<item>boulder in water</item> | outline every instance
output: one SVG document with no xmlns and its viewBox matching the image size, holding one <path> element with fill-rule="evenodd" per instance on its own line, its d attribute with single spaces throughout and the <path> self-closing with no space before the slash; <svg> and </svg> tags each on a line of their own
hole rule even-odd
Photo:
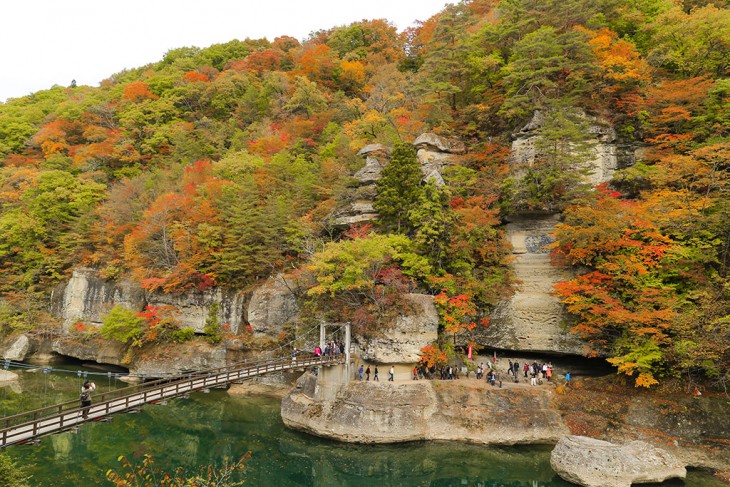
<svg viewBox="0 0 730 487">
<path fill-rule="evenodd" d="M 632 483 L 647 483 L 662 482 L 671 478 L 685 478 L 687 468 L 667 452 L 643 441 L 634 441 L 621 445 L 582 436 L 570 436 L 561 439 L 551 453 L 551 466 L 559 476 L 570 482 L 587 487 L 601 487 L 605 486 L 622 487 L 630 487 Z"/>
</svg>

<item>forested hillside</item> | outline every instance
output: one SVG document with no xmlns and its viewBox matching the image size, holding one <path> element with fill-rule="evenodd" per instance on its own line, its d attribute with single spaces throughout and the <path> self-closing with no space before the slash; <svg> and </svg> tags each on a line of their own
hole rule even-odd
<svg viewBox="0 0 730 487">
<path fill-rule="evenodd" d="M 472 0 L 452 5 L 417 27 L 399 33 L 387 20 L 369 20 L 314 33 L 303 42 L 290 37 L 229 42 L 204 48 L 187 47 L 171 50 L 157 63 L 113 75 L 98 86 L 55 87 L 0 105 L 0 293 L 0 324 L 5 334 L 47 323 L 48 291 L 77 265 L 98 268 L 107 279 L 132 278 L 149 290 L 176 291 L 214 287 L 243 288 L 282 270 L 305 283 L 308 316 L 352 321 L 362 332 L 376 332 L 397 309 L 405 293 L 416 290 L 433 294 L 447 334 L 488 323 L 491 308 L 514 289 L 502 227 L 504 215 L 525 211 L 562 212 L 553 252 L 557 263 L 577 266 L 579 277 L 559 285 L 557 292 L 574 318 L 573 328 L 619 369 L 647 387 L 668 376 L 703 377 L 724 386 L 730 375 L 730 284 L 728 277 L 730 202 L 727 197 L 730 150 L 730 8 L 727 1 L 685 0 Z M 393 148 L 374 203 L 381 217 L 374 225 L 338 228 L 331 215 L 351 198 L 352 175 L 363 163 L 356 151 L 374 141 Z M 578 167 L 590 148 L 585 114 L 610 122 L 623 143 L 639 149 L 636 164 L 617 172 L 612 183 L 590 188 Z M 463 140 L 468 150 L 444 175 L 447 185 L 423 184 L 411 142 L 424 131 Z M 530 120 L 538 109 L 544 116 L 537 159 L 526 168 L 510 162 L 510 135 Z"/>
</svg>

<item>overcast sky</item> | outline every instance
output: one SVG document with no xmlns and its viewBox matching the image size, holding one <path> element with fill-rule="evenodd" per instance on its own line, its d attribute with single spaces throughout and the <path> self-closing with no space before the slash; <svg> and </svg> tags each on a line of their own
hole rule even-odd
<svg viewBox="0 0 730 487">
<path fill-rule="evenodd" d="M 2 0 L 0 11 L 2 22 L 0 29 L 0 102 L 12 97 L 19 97 L 55 85 L 68 86 L 73 79 L 80 85 L 98 86 L 100 81 L 126 68 L 133 68 L 157 61 L 170 49 L 189 46 L 203 47 L 236 39 L 265 37 L 271 40 L 284 34 L 303 40 L 311 32 L 366 19 L 386 18 L 401 30 L 412 25 L 416 20 L 426 20 L 445 6 L 448 0 L 143 0 Z"/>
</svg>

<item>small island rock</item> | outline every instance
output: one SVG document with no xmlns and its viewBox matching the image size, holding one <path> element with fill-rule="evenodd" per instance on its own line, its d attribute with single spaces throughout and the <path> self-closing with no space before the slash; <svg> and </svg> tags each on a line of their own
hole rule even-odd
<svg viewBox="0 0 730 487">
<path fill-rule="evenodd" d="M 662 482 L 671 478 L 686 478 L 686 468 L 667 452 L 642 441 L 634 441 L 621 445 L 582 436 L 570 436 L 561 439 L 551 453 L 551 466 L 559 476 L 570 482 L 587 487 L 630 487 L 632 483 L 647 483 Z"/>
</svg>

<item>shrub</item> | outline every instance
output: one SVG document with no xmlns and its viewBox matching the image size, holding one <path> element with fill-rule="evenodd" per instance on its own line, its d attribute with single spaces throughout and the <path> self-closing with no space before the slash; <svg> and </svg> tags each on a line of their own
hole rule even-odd
<svg viewBox="0 0 730 487">
<path fill-rule="evenodd" d="M 107 314 L 102 317 L 102 326 L 99 331 L 104 338 L 126 343 L 130 342 L 134 343 L 138 341 L 143 331 L 144 319 L 139 317 L 136 313 L 126 308 L 119 306 L 114 306 Z"/>
<path fill-rule="evenodd" d="M 186 342 L 190 340 L 195 336 L 195 332 L 193 328 L 184 328 L 179 330 L 173 331 L 170 336 L 172 340 L 177 343 L 182 343 Z"/>
</svg>

